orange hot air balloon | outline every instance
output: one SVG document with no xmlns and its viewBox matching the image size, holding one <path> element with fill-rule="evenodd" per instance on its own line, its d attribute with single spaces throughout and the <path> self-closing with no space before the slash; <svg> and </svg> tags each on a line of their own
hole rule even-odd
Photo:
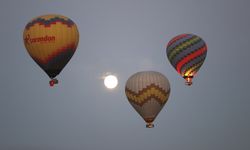
<svg viewBox="0 0 250 150">
<path fill-rule="evenodd" d="M 167 101 L 169 97 L 170 93 L 170 84 L 168 80 L 165 76 L 158 72 L 152 71 L 145 71 L 143 72 L 139 72 L 131 76 L 127 81 L 125 89 L 125 92 L 129 102 L 144 120 L 145 120 L 147 129 L 148 128 L 153 128 L 154 126 L 153 122 Z"/>
<path fill-rule="evenodd" d="M 51 79 L 50 84 L 52 86 L 58 83 L 58 80 L 55 78 L 62 70 L 69 61 L 75 52 L 78 44 L 79 39 L 79 35 L 77 27 L 75 23 L 70 19 L 64 16 L 51 14 L 52 15 L 46 15 L 35 18 L 28 23 L 25 28 L 23 34 L 24 44 L 29 54 L 32 58 L 46 73 Z"/>
</svg>

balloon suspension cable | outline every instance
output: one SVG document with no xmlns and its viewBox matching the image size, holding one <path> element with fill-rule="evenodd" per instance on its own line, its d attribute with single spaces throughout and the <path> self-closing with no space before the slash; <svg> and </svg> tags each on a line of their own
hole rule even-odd
<svg viewBox="0 0 250 150">
<path fill-rule="evenodd" d="M 52 88 L 55 84 L 58 84 L 58 80 L 55 78 L 53 79 L 51 79 L 49 83 Z"/>
<path fill-rule="evenodd" d="M 192 84 L 192 82 L 193 76 L 184 76 L 185 81 L 186 80 L 185 84 L 188 86 L 191 86 Z"/>
<path fill-rule="evenodd" d="M 146 125 L 146 128 L 154 128 L 154 124 L 152 122 L 148 122 Z"/>
</svg>

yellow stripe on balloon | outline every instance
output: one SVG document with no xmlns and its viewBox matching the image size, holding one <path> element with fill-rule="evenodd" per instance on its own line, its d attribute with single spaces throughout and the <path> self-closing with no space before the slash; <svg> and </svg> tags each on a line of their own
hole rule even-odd
<svg viewBox="0 0 250 150">
<path fill-rule="evenodd" d="M 141 94 L 136 94 L 133 92 L 129 90 L 126 90 L 126 94 L 129 100 L 134 101 L 136 103 L 141 104 L 148 100 L 152 96 L 156 98 L 157 98 L 157 100 L 161 102 L 161 104 L 165 103 L 166 102 L 169 95 L 170 94 L 164 91 L 158 89 L 160 88 L 157 88 L 153 86 L 152 86 L 145 89 L 144 90 Z"/>
<path fill-rule="evenodd" d="M 194 69 L 202 65 L 204 63 L 202 62 L 201 62 L 197 64 L 188 69 L 185 73 L 185 76 L 193 76 L 197 73 L 193 71 L 195 70 Z"/>
</svg>

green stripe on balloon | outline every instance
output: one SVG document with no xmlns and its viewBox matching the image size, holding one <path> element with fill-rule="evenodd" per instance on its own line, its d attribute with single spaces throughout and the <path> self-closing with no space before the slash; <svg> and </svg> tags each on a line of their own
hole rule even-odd
<svg viewBox="0 0 250 150">
<path fill-rule="evenodd" d="M 192 38 L 184 42 L 177 46 L 178 47 L 173 48 L 173 50 L 170 50 L 171 52 L 168 57 L 171 61 L 176 55 L 181 54 L 181 52 L 185 50 L 189 47 L 199 42 L 200 38 L 196 37 L 192 37 Z"/>
<path fill-rule="evenodd" d="M 183 51 L 179 54 L 174 57 L 171 61 L 171 64 L 174 66 L 176 66 L 178 63 L 180 61 L 184 58 L 193 53 L 206 45 L 205 44 L 201 39 L 199 42 L 189 47 Z"/>
<path fill-rule="evenodd" d="M 180 72 L 182 73 L 186 71 L 184 70 L 189 70 L 189 68 L 191 68 L 195 65 L 201 62 L 203 63 L 205 59 L 206 55 L 206 53 L 204 53 L 199 56 L 191 60 L 185 64 L 181 67 L 181 71 Z"/>
<path fill-rule="evenodd" d="M 193 34 L 181 34 L 171 39 L 167 46 L 167 56 L 171 64 L 176 70 L 186 81 L 187 86 L 192 84 L 192 79 L 194 74 L 196 74 L 202 65 L 205 59 L 207 51 L 207 47 L 206 44 L 200 37 Z"/>
</svg>

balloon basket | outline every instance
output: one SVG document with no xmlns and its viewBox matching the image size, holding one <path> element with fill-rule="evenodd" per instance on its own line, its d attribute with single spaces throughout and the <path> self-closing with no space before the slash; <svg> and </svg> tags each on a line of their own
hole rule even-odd
<svg viewBox="0 0 250 150">
<path fill-rule="evenodd" d="M 190 86 L 192 85 L 192 81 L 188 81 L 188 79 L 185 83 L 185 85 Z"/>
<path fill-rule="evenodd" d="M 55 84 L 58 84 L 58 80 L 55 78 L 51 80 L 50 81 L 49 83 L 52 88 Z"/>
<path fill-rule="evenodd" d="M 186 80 L 185 84 L 188 86 L 191 86 L 192 84 L 192 80 L 193 76 L 184 76 L 185 81 Z"/>
<path fill-rule="evenodd" d="M 154 128 L 154 124 L 151 122 L 146 124 L 146 128 Z"/>
</svg>

